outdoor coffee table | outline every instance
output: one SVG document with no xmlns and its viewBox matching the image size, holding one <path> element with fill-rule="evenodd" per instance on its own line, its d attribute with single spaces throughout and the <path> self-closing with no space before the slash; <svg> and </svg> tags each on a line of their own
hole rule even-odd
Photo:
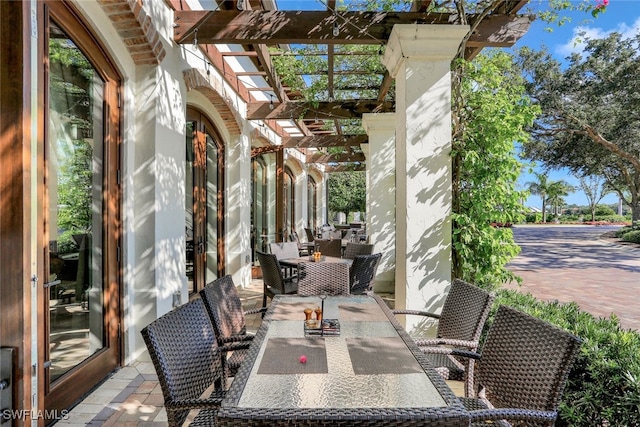
<svg viewBox="0 0 640 427">
<path fill-rule="evenodd" d="M 416 420 L 422 420 L 421 425 L 448 426 L 468 425 L 468 413 L 397 321 L 384 302 L 377 296 L 327 296 L 323 305 L 325 319 L 339 319 L 340 335 L 304 337 L 304 309 L 322 306 L 320 297 L 276 296 L 272 303 L 240 369 L 236 375 L 218 414 L 220 426 L 288 425 L 309 426 L 313 425 L 388 426 L 416 425 Z M 306 363 L 301 363 L 300 356 L 306 357 Z"/>
</svg>

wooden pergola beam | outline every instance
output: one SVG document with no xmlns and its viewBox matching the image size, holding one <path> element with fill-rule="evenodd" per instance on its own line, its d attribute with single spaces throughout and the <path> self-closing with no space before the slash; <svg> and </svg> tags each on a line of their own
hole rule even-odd
<svg viewBox="0 0 640 427">
<path fill-rule="evenodd" d="M 363 153 L 349 153 L 337 154 L 315 153 L 306 155 L 306 163 L 319 163 L 323 164 L 334 163 L 344 163 L 363 162 L 367 161 Z"/>
<path fill-rule="evenodd" d="M 180 44 L 193 43 L 197 33 L 197 43 L 202 44 L 379 44 L 386 43 L 394 24 L 455 24 L 455 15 L 444 13 L 394 12 L 339 12 L 335 14 L 329 11 L 255 11 L 220 10 L 216 11 L 175 11 L 174 40 Z M 512 29 L 511 22 L 521 20 L 519 16 L 502 14 L 492 16 L 480 24 L 477 32 L 471 35 L 469 41 L 473 43 L 486 43 L 489 35 L 492 35 L 492 43 L 515 43 L 524 33 L 519 31 L 520 25 Z M 333 28 L 335 22 L 338 26 L 338 34 L 333 36 Z M 470 15 L 468 21 L 473 22 L 475 15 Z"/>
<path fill-rule="evenodd" d="M 282 138 L 282 146 L 286 148 L 305 148 L 328 147 L 336 147 L 359 146 L 362 144 L 368 143 L 368 135 L 313 135 L 315 136 L 296 137 Z"/>
<path fill-rule="evenodd" d="M 247 109 L 247 119 L 252 120 L 279 119 L 296 119 L 303 118 L 311 120 L 317 119 L 322 120 L 361 118 L 363 113 L 370 113 L 393 112 L 395 107 L 391 101 L 381 102 L 374 100 L 344 100 L 346 101 L 325 102 L 321 102 L 317 105 L 306 102 L 286 102 L 282 103 L 260 102 L 253 102 L 248 104 Z"/>
<path fill-rule="evenodd" d="M 346 164 L 334 166 L 325 166 L 325 173 L 345 172 L 349 172 L 366 171 L 366 165 L 361 163 L 355 163 L 353 164 Z"/>
</svg>

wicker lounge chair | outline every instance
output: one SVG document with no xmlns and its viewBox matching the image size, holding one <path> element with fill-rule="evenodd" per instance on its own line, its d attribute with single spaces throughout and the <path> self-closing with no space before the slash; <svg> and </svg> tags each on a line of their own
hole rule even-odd
<svg viewBox="0 0 640 427">
<path fill-rule="evenodd" d="M 494 299 L 493 295 L 475 286 L 460 279 L 454 279 L 440 314 L 411 310 L 393 310 L 394 314 L 405 314 L 425 316 L 438 320 L 436 339 L 415 339 L 416 343 L 429 358 L 438 372 L 446 379 L 465 381 L 465 395 L 471 394 L 474 363 L 473 359 L 460 360 L 448 353 L 448 348 L 442 346 L 452 346 L 473 351 L 477 350 L 480 337 Z"/>
<path fill-rule="evenodd" d="M 461 398 L 462 402 L 470 412 L 472 425 L 500 425 L 553 426 L 557 417 L 557 410 L 568 375 L 579 350 L 581 342 L 579 338 L 551 324 L 507 306 L 500 306 L 482 349 L 482 354 L 467 352 L 470 356 L 479 360 L 474 378 L 475 398 Z"/>
<path fill-rule="evenodd" d="M 381 258 L 381 253 L 368 255 L 356 255 L 353 259 L 350 269 L 350 276 L 349 280 L 350 284 L 350 294 L 361 294 L 373 291 L 373 284 L 378 265 Z"/>
<path fill-rule="evenodd" d="M 349 295 L 349 264 L 340 262 L 331 262 L 321 263 L 307 262 L 298 264 L 298 295 L 308 296 L 311 295 Z"/>
<path fill-rule="evenodd" d="M 266 307 L 244 311 L 235 285 L 230 275 L 226 275 L 208 284 L 199 292 L 213 324 L 219 345 L 222 349 L 232 352 L 225 362 L 228 375 L 233 377 L 245 357 L 246 350 L 254 336 L 246 333 L 246 326 L 245 315 L 261 313 L 266 312 Z"/>
<path fill-rule="evenodd" d="M 141 332 L 157 374 L 162 390 L 169 426 L 181 426 L 192 409 L 201 409 L 191 425 L 215 425 L 215 415 L 225 394 L 224 390 L 226 385 L 221 352 L 218 346 L 213 326 L 207 314 L 202 300 L 196 299 L 165 314 L 145 327 Z M 202 397 L 203 393 L 213 384 L 216 388 L 207 399 Z"/>
</svg>

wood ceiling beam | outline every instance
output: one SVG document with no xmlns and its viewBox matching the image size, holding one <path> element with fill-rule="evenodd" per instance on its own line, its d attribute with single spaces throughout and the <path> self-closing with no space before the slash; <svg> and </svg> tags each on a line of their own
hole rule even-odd
<svg viewBox="0 0 640 427">
<path fill-rule="evenodd" d="M 370 113 L 393 112 L 394 108 L 393 103 L 389 101 L 383 102 L 379 102 L 375 100 L 344 100 L 346 101 L 326 102 L 320 102 L 317 106 L 308 102 L 286 102 L 282 103 L 258 102 L 253 102 L 248 104 L 247 113 L 247 119 L 252 120 L 277 119 L 295 119 L 304 118 L 312 120 L 316 118 L 323 120 L 361 118 L 363 113 Z"/>
<path fill-rule="evenodd" d="M 431 2 L 431 0 L 413 0 L 412 2 L 411 9 L 409 9 L 413 12 L 426 12 Z"/>
<path fill-rule="evenodd" d="M 306 163 L 319 163 L 323 164 L 332 163 L 342 163 L 361 162 L 365 162 L 366 159 L 363 153 L 350 153 L 336 154 L 316 153 L 306 155 Z"/>
<path fill-rule="evenodd" d="M 394 24 L 448 24 L 455 19 L 455 15 L 439 13 L 395 12 L 339 12 L 337 17 L 332 12 L 318 11 L 175 11 L 174 40 L 180 44 L 193 43 L 195 30 L 199 44 L 363 44 L 375 44 L 386 43 Z M 502 14 L 490 16 L 482 20 L 477 29 L 469 38 L 470 43 L 490 43 L 503 45 L 517 41 L 526 31 L 522 32 L 522 17 Z M 337 36 L 333 35 L 333 22 L 338 22 L 339 32 Z M 468 19 L 471 23 L 477 16 L 472 14 Z M 515 21 L 517 25 L 509 25 Z"/>
<path fill-rule="evenodd" d="M 313 135 L 315 136 L 296 137 L 282 138 L 282 145 L 287 148 L 306 148 L 329 147 L 335 147 L 358 146 L 362 144 L 368 143 L 368 135 L 351 135 L 347 136 L 331 135 Z"/>
</svg>

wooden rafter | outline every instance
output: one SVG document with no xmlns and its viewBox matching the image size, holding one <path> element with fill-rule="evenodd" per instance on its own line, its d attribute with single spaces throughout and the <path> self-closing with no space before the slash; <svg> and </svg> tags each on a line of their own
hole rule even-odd
<svg viewBox="0 0 640 427">
<path fill-rule="evenodd" d="M 384 102 L 379 102 L 375 100 L 347 100 L 349 101 L 321 102 L 316 105 L 306 102 L 287 102 L 283 103 L 255 102 L 248 104 L 247 113 L 247 118 L 251 120 L 274 119 L 294 119 L 302 117 L 311 120 L 319 119 L 324 120 L 357 118 L 361 118 L 363 113 L 367 113 L 390 112 L 394 111 L 393 103 L 388 101 Z"/>
<path fill-rule="evenodd" d="M 361 144 L 368 143 L 368 135 L 352 135 L 348 136 L 344 135 L 313 135 L 315 136 L 297 137 L 282 138 L 282 146 L 289 148 L 296 148 L 333 147 L 360 146 Z"/>
<path fill-rule="evenodd" d="M 361 162 L 365 162 L 365 157 L 363 153 L 348 153 L 338 154 L 316 153 L 306 155 L 306 163 L 346 163 Z"/>
</svg>

